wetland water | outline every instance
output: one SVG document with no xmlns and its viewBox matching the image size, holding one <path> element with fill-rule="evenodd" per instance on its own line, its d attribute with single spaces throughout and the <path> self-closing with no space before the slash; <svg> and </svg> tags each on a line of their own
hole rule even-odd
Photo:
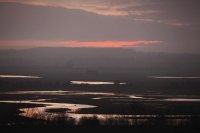
<svg viewBox="0 0 200 133">
<path fill-rule="evenodd" d="M 95 81 L 70 81 L 70 85 L 74 85 L 79 89 L 73 90 L 68 89 L 60 90 L 46 90 L 46 89 L 38 91 L 33 90 L 25 91 L 5 91 L 0 93 L 1 98 L 0 103 L 9 104 L 14 104 L 18 105 L 18 115 L 20 116 L 37 119 L 49 119 L 49 115 L 52 118 L 62 114 L 62 117 L 69 117 L 75 119 L 77 123 L 81 118 L 85 117 L 89 118 L 96 117 L 101 120 L 112 119 L 126 119 L 132 124 L 138 123 L 142 123 L 155 118 L 164 118 L 173 125 L 186 124 L 194 115 L 198 117 L 200 111 L 199 107 L 200 103 L 200 97 L 197 95 L 166 95 L 162 93 L 149 94 L 147 93 L 134 93 L 133 91 L 129 93 L 123 92 L 118 92 L 113 89 L 109 89 L 115 85 L 126 88 L 128 83 L 124 82 L 112 81 L 113 82 Z M 11 75 L 0 75 L 0 79 L 36 79 L 38 80 L 43 77 L 35 76 Z M 198 77 L 187 77 L 151 76 L 147 78 L 154 79 L 191 79 L 191 80 L 200 78 Z M 102 91 L 96 90 L 99 86 L 103 86 L 108 87 L 108 91 Z M 83 86 L 94 87 L 94 91 L 84 91 Z M 27 106 L 20 106 L 25 105 Z"/>
<path fill-rule="evenodd" d="M 31 107 L 19 107 L 19 115 L 31 118 L 43 119 L 47 119 L 48 116 L 55 117 L 61 114 L 65 116 L 73 118 L 78 121 L 83 117 L 92 117 L 96 116 L 99 119 L 104 120 L 110 118 L 125 118 L 133 122 L 130 123 L 134 124 L 133 120 L 137 119 L 137 123 L 140 122 L 144 122 L 148 120 L 153 118 L 160 117 L 160 114 L 141 114 L 121 113 L 118 112 L 112 113 L 104 111 L 104 106 L 111 106 L 119 104 L 117 103 L 127 104 L 133 102 L 138 103 L 134 105 L 133 104 L 133 108 L 141 108 L 136 105 L 142 103 L 156 102 L 155 103 L 161 102 L 159 103 L 165 102 L 192 103 L 200 103 L 200 98 L 194 97 L 184 98 L 184 96 L 175 97 L 171 96 L 155 95 L 149 96 L 143 95 L 125 94 L 109 92 L 100 92 L 78 91 L 66 91 L 60 90 L 56 91 L 18 91 L 4 92 L 0 93 L 0 95 L 9 95 L 11 97 L 19 95 L 21 96 L 26 95 L 31 99 L 23 100 L 19 98 L 14 100 L 1 100 L 0 103 L 36 105 L 37 106 Z M 167 115 L 161 115 L 176 125 L 180 123 L 187 123 L 192 116 L 187 114 L 169 114 L 171 115 L 165 114 Z M 103 112 L 93 111 L 95 109 L 102 108 L 103 104 Z M 79 99 L 79 100 L 74 102 L 70 100 L 70 98 Z M 87 111 L 82 112 L 82 110 L 88 110 L 89 114 Z M 128 107 L 127 110 L 131 110 Z M 120 106 L 118 109 L 120 110 Z M 124 109 L 126 110 L 126 106 Z"/>
<path fill-rule="evenodd" d="M 39 79 L 43 77 L 36 76 L 32 76 L 18 75 L 0 75 L 0 78 L 12 78 L 25 79 Z"/>
</svg>

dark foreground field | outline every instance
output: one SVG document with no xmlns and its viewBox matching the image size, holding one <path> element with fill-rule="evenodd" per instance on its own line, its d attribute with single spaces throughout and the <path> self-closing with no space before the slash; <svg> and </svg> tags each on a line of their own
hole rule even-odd
<svg viewBox="0 0 200 133">
<path fill-rule="evenodd" d="M 146 133 L 151 132 L 158 133 L 162 132 L 163 133 L 199 133 L 199 129 L 190 128 L 186 127 L 179 128 L 161 127 L 134 127 L 122 126 L 124 127 L 117 126 L 107 127 L 109 126 L 103 127 L 95 126 L 91 127 L 87 126 L 79 126 L 75 127 L 71 126 L 65 127 L 55 127 L 50 126 L 42 127 L 43 126 L 35 127 L 31 126 L 29 127 L 25 126 L 27 127 L 5 127 L 1 128 L 1 132 L 6 132 L 4 133 L 11 132 L 18 132 L 25 133 L 30 132 L 28 133 L 42 132 L 46 132 L 51 133 L 60 132 L 64 133 L 65 132 L 86 132 L 90 133 L 97 132 L 103 133 L 101 132 L 109 132 L 124 133 L 128 132 L 141 133 Z"/>
</svg>

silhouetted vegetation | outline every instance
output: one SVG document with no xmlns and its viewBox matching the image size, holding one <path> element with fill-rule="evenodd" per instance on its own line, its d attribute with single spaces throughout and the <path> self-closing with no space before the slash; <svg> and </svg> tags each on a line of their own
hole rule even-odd
<svg viewBox="0 0 200 133">
<path fill-rule="evenodd" d="M 78 125 L 87 126 L 96 126 L 100 125 L 100 120 L 96 117 L 98 116 L 95 116 L 91 117 L 83 117 L 79 120 Z"/>
</svg>

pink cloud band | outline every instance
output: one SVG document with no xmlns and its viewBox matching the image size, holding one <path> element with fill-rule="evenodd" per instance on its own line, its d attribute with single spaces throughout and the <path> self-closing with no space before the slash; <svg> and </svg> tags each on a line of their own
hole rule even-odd
<svg viewBox="0 0 200 133">
<path fill-rule="evenodd" d="M 3 48 L 23 48 L 40 47 L 88 47 L 105 48 L 115 48 L 132 47 L 138 47 L 151 44 L 158 44 L 162 43 L 162 41 L 154 40 L 145 40 L 127 41 L 97 41 L 99 42 L 91 41 L 86 42 L 78 41 L 45 41 L 27 40 L 0 40 L 0 47 Z"/>
</svg>

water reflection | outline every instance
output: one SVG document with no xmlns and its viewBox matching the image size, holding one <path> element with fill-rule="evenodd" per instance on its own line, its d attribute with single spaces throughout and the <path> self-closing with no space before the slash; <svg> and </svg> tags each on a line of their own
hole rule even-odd
<svg viewBox="0 0 200 133">
<path fill-rule="evenodd" d="M 149 123 L 152 124 L 153 122 L 153 120 L 157 120 L 161 124 L 165 123 L 168 125 L 186 125 L 191 120 L 193 116 L 191 115 L 130 115 L 112 114 L 79 114 L 68 112 L 62 113 L 61 117 L 67 117 L 75 119 L 75 123 L 77 124 L 82 118 L 92 118 L 95 116 L 101 123 L 99 124 L 106 125 L 113 125 L 111 124 L 121 125 L 125 124 L 126 125 L 140 125 Z M 52 113 L 45 111 L 41 108 L 23 108 L 19 110 L 21 113 L 19 115 L 31 118 L 38 119 L 42 119 L 46 120 L 53 119 L 59 116 L 59 113 Z"/>
<path fill-rule="evenodd" d="M 60 103 L 46 102 L 46 99 L 40 99 L 38 100 L 33 100 L 35 101 L 31 100 L 17 101 L 0 101 L 2 103 L 9 103 L 24 104 L 31 104 L 40 105 L 44 105 L 44 107 L 37 107 L 37 109 L 43 111 L 44 113 L 46 109 L 66 109 L 70 111 L 68 112 L 76 112 L 81 109 L 88 108 L 94 108 L 98 106 L 89 105 L 85 104 L 80 104 L 64 103 Z"/>
<path fill-rule="evenodd" d="M 115 93 L 103 92 L 75 92 L 72 94 L 77 95 L 103 95 L 108 96 L 115 95 Z"/>
<path fill-rule="evenodd" d="M 162 101 L 166 101 L 179 102 L 200 102 L 200 99 L 193 99 L 179 98 L 167 98 L 169 99 L 165 99 Z"/>
<path fill-rule="evenodd" d="M 90 98 L 95 100 L 106 99 L 120 99 L 118 100 L 123 99 L 145 99 L 142 97 L 133 95 L 129 95 L 123 94 L 125 95 L 121 94 L 120 95 L 105 97 L 98 97 Z"/>
<path fill-rule="evenodd" d="M 31 79 L 38 79 L 42 77 L 36 76 L 31 76 L 17 75 L 0 75 L 0 78 L 18 78 Z"/>
<path fill-rule="evenodd" d="M 60 91 L 17 91 L 7 92 L 3 92 L 3 94 L 27 94 L 42 95 L 63 95 L 65 93 L 72 92 L 70 91 L 64 91 L 58 90 Z"/>
<path fill-rule="evenodd" d="M 59 90 L 57 91 L 21 91 L 5 92 L 1 92 L 0 94 L 27 94 L 42 95 L 104 95 L 106 96 L 115 95 L 115 93 L 107 92 L 97 92 L 81 91 L 65 91 Z"/>
<path fill-rule="evenodd" d="M 131 94 L 129 95 L 125 94 L 121 94 L 109 92 L 99 92 L 81 91 L 66 91 L 60 90 L 56 91 L 21 91 L 5 92 L 1 92 L 0 94 L 23 94 L 42 95 L 67 95 L 75 96 L 88 95 L 96 95 L 101 97 L 96 97 L 90 98 L 94 100 L 107 99 L 118 99 L 119 101 L 123 99 L 138 101 L 159 101 L 174 102 L 172 101 L 181 102 L 200 102 L 200 98 L 198 97 L 191 97 L 185 96 L 183 97 L 182 95 L 178 96 L 169 96 L 171 97 L 164 95 L 135 95 Z"/>
<path fill-rule="evenodd" d="M 124 100 L 137 101 L 141 102 L 144 101 L 151 102 L 155 101 L 174 102 L 174 101 L 181 102 L 200 102 L 200 100 L 197 96 L 193 97 L 189 96 L 187 97 L 182 95 L 178 96 L 155 95 L 142 95 L 126 94 L 107 92 L 103 92 L 71 91 L 67 91 L 59 90 L 57 91 L 24 91 L 6 92 L 2 93 L 5 94 L 32 94 L 36 95 L 38 99 L 34 100 L 24 100 L 20 101 L 20 100 L 16 101 L 12 100 L 6 101 L 0 101 L 0 102 L 5 103 L 28 104 L 33 104 L 37 106 L 38 107 L 23 108 L 19 108 L 20 113 L 18 114 L 21 116 L 40 119 L 48 119 L 50 115 L 52 119 L 62 113 L 64 116 L 73 118 L 77 121 L 78 121 L 83 117 L 93 117 L 94 115 L 99 119 L 103 121 L 105 120 L 112 119 L 124 119 L 128 121 L 132 124 L 138 123 L 142 123 L 155 119 L 159 118 L 160 119 L 165 119 L 165 121 L 169 123 L 173 123 L 174 125 L 185 122 L 186 123 L 193 116 L 189 115 L 161 115 L 163 116 L 157 115 L 138 115 L 118 114 L 92 114 L 93 112 L 90 114 L 83 114 L 79 112 L 83 109 L 92 109 L 102 105 L 101 104 L 97 104 L 97 106 L 85 104 L 62 103 L 57 102 L 53 101 L 54 102 L 49 102 L 46 100 L 51 100 L 55 98 L 59 99 L 57 95 L 77 95 L 75 96 L 84 95 L 95 95 L 91 97 L 86 97 L 93 100 L 96 100 L 107 99 L 103 102 L 106 102 L 111 99 L 116 99 L 113 101 L 123 101 L 128 102 Z M 51 99 L 45 99 L 44 96 L 37 96 L 39 95 L 54 95 L 56 96 L 51 96 Z M 99 103 L 93 101 L 94 104 Z M 60 97 L 63 98 L 67 98 L 64 96 Z M 73 98 L 76 99 L 76 97 Z"/>
<path fill-rule="evenodd" d="M 163 79 L 200 79 L 200 77 L 185 77 L 171 76 L 149 76 L 149 78 Z"/>
<path fill-rule="evenodd" d="M 114 85 L 115 84 L 124 85 L 127 83 L 119 82 L 109 82 L 95 81 L 70 81 L 71 84 L 75 84 L 79 85 L 83 84 L 90 85 Z"/>
<path fill-rule="evenodd" d="M 143 99 L 143 97 L 132 95 L 130 95 L 129 98 L 136 99 Z"/>
</svg>

